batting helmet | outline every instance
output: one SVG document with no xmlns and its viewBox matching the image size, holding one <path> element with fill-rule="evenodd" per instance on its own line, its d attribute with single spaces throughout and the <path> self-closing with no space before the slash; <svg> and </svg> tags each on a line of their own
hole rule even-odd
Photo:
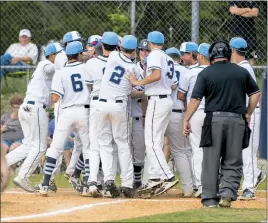
<svg viewBox="0 0 268 223">
<path fill-rule="evenodd" d="M 210 62 L 217 58 L 227 58 L 229 61 L 231 57 L 231 48 L 230 48 L 228 43 L 224 41 L 217 41 L 212 44 L 209 49 L 209 56 Z"/>
<path fill-rule="evenodd" d="M 148 44 L 147 40 L 145 39 L 141 40 L 141 41 L 138 47 L 139 50 L 143 49 L 141 50 L 145 50 L 149 51 Z"/>
</svg>

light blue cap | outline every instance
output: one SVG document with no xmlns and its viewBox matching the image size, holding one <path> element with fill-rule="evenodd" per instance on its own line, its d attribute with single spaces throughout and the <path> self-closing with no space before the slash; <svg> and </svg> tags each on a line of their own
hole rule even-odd
<svg viewBox="0 0 268 223">
<path fill-rule="evenodd" d="M 72 55 L 77 54 L 84 51 L 82 43 L 78 41 L 74 41 L 70 43 L 66 46 L 66 55 Z"/>
<path fill-rule="evenodd" d="M 180 52 L 187 52 L 191 53 L 194 52 L 198 52 L 198 44 L 197 44 L 193 42 L 185 42 L 181 44 L 180 48 Z"/>
<path fill-rule="evenodd" d="M 211 45 L 206 43 L 203 43 L 199 45 L 198 49 L 198 53 L 201 54 L 206 57 L 209 57 L 209 49 Z"/>
<path fill-rule="evenodd" d="M 61 47 L 60 43 L 56 42 L 55 43 L 51 43 L 47 45 L 44 51 L 45 56 L 49 56 L 49 55 L 57 53 L 63 50 L 62 45 Z"/>
<path fill-rule="evenodd" d="M 102 36 L 102 41 L 101 39 L 102 43 L 103 43 L 114 46 L 118 45 L 119 40 L 118 35 L 114 32 L 104 32 Z"/>
<path fill-rule="evenodd" d="M 122 40 L 121 44 L 121 48 L 122 47 L 125 49 L 130 49 L 130 50 L 138 48 L 137 47 L 137 38 L 135 36 L 131 35 L 125 35 Z"/>
<path fill-rule="evenodd" d="M 67 32 L 63 37 L 63 43 L 72 42 L 72 41 L 81 40 L 82 38 L 80 34 L 76 31 L 70 31 L 72 32 Z"/>
<path fill-rule="evenodd" d="M 172 48 L 168 48 L 165 52 L 166 54 L 171 55 L 169 54 L 181 56 L 181 54 L 179 50 L 177 48 L 173 47 Z"/>
<path fill-rule="evenodd" d="M 239 51 L 245 52 L 247 47 L 247 43 L 243 38 L 239 37 L 235 37 L 231 39 L 229 43 L 230 47 Z"/>
<path fill-rule="evenodd" d="M 158 31 L 152 31 L 154 32 L 150 32 L 147 37 L 147 41 L 150 42 L 158 44 L 164 44 L 164 39 L 165 41 L 164 37 L 163 33 L 162 33 Z"/>
<path fill-rule="evenodd" d="M 95 46 L 101 41 L 102 37 L 98 35 L 93 35 L 89 37 L 87 43 L 88 45 L 93 47 L 94 46 Z"/>
</svg>

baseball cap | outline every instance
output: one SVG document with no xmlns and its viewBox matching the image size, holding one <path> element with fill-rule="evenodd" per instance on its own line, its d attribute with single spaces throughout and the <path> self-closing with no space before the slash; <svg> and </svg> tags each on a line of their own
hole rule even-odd
<svg viewBox="0 0 268 223">
<path fill-rule="evenodd" d="M 21 31 L 20 29 L 19 36 L 19 37 L 24 36 L 31 37 L 31 32 L 27 29 L 22 29 Z"/>
<path fill-rule="evenodd" d="M 76 31 L 70 31 L 72 32 L 67 32 L 63 37 L 63 43 L 72 42 L 72 41 L 81 40 L 82 38 L 80 34 Z"/>
<path fill-rule="evenodd" d="M 148 43 L 146 39 L 142 39 L 144 40 L 141 40 L 140 45 L 139 43 L 138 49 L 148 50 L 149 52 Z"/>
<path fill-rule="evenodd" d="M 231 39 L 229 43 L 230 47 L 239 51 L 245 52 L 246 50 L 247 52 L 247 43 L 243 38 L 239 37 L 235 37 Z"/>
<path fill-rule="evenodd" d="M 169 55 L 171 54 L 181 56 L 181 54 L 179 50 L 177 48 L 173 47 L 171 48 L 169 48 L 164 52 Z"/>
<path fill-rule="evenodd" d="M 45 56 L 49 56 L 49 55 L 57 53 L 63 50 L 63 49 L 59 42 L 54 42 L 56 43 L 51 43 L 46 46 L 48 47 L 46 47 L 44 52 Z"/>
<path fill-rule="evenodd" d="M 191 53 L 194 52 L 198 52 L 198 45 L 196 43 L 192 42 L 185 42 L 181 44 L 180 48 L 180 52 L 187 52 Z"/>
<path fill-rule="evenodd" d="M 147 37 L 147 41 L 150 42 L 158 44 L 164 44 L 164 37 L 163 33 L 162 33 L 158 31 L 152 31 L 154 32 L 150 32 Z"/>
<path fill-rule="evenodd" d="M 102 36 L 102 43 L 110 45 L 115 46 L 118 44 L 119 40 L 118 35 L 114 32 L 104 32 Z"/>
<path fill-rule="evenodd" d="M 198 53 L 201 54 L 206 57 L 209 57 L 209 52 L 208 52 L 211 45 L 206 43 L 203 43 L 199 45 L 198 49 Z"/>
<path fill-rule="evenodd" d="M 98 35 L 91 35 L 88 39 L 87 43 L 88 45 L 93 47 L 94 46 L 95 46 L 101 41 L 102 37 Z"/>
<path fill-rule="evenodd" d="M 121 44 L 121 48 L 122 47 L 125 49 L 136 49 L 137 47 L 137 38 L 135 36 L 131 35 L 125 35 L 122 40 Z"/>
<path fill-rule="evenodd" d="M 70 43 L 66 46 L 66 55 L 72 55 L 80 53 L 85 51 L 81 42 L 77 41 L 74 41 Z"/>
</svg>

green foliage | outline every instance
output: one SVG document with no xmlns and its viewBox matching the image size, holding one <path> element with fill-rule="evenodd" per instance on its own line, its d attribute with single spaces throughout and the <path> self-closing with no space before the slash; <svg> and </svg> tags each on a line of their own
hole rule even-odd
<svg viewBox="0 0 268 223">
<path fill-rule="evenodd" d="M 113 31 L 117 33 L 118 35 L 123 36 L 130 33 L 130 20 L 129 15 L 125 12 L 119 11 L 121 10 L 116 10 L 116 12 L 108 14 L 108 17 L 112 25 L 113 29 Z"/>
</svg>

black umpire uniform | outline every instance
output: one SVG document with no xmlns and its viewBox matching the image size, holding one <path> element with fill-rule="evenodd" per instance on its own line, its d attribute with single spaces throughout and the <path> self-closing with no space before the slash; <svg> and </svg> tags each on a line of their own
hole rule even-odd
<svg viewBox="0 0 268 223">
<path fill-rule="evenodd" d="M 246 115 L 247 111 L 246 104 L 246 95 L 251 96 L 257 93 L 258 100 L 260 96 L 259 89 L 257 85 L 250 75 L 247 70 L 235 64 L 230 63 L 231 51 L 227 42 L 216 42 L 211 45 L 209 52 L 210 61 L 212 65 L 204 69 L 198 76 L 192 95 L 193 102 L 199 100 L 205 97 L 205 110 L 206 116 L 202 130 L 202 135 L 200 145 L 203 149 L 202 178 L 201 176 L 202 186 L 202 202 L 205 207 L 217 207 L 218 203 L 222 207 L 231 207 L 231 201 L 237 200 L 237 192 L 239 188 L 242 175 L 242 148 L 246 148 L 249 138 L 249 131 Z M 219 168 L 221 168 L 221 182 L 218 181 Z M 250 106 L 254 110 L 256 106 L 253 102 Z"/>
</svg>

